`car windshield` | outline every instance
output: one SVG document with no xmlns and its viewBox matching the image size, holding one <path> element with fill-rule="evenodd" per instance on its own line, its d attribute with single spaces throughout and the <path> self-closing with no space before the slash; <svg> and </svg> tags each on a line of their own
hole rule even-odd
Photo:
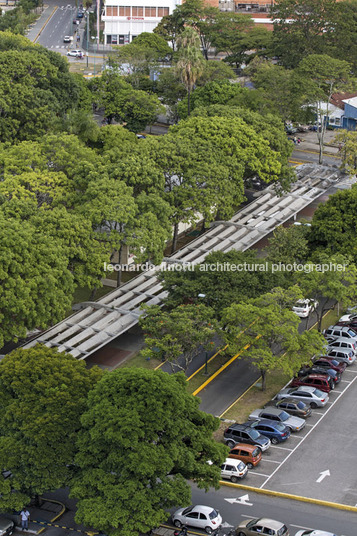
<svg viewBox="0 0 357 536">
<path fill-rule="evenodd" d="M 217 511 L 213 509 L 209 514 L 209 518 L 212 519 L 214 519 L 218 517 L 218 513 Z"/>
<path fill-rule="evenodd" d="M 305 404 L 301 401 L 297 403 L 297 407 L 300 409 L 305 409 Z"/>
<path fill-rule="evenodd" d="M 184 511 L 183 509 L 182 515 L 186 515 L 192 511 L 193 507 L 193 505 L 191 505 L 191 506 L 187 508 Z"/>
<path fill-rule="evenodd" d="M 260 437 L 260 433 L 257 431 L 253 429 L 251 429 L 249 433 L 250 438 L 254 440 L 258 439 Z"/>
<path fill-rule="evenodd" d="M 314 395 L 319 398 L 322 398 L 323 397 L 323 393 L 320 390 L 316 389 L 314 391 Z"/>
<path fill-rule="evenodd" d="M 288 534 L 288 530 L 286 526 L 284 525 L 277 531 L 277 535 L 280 536 L 285 536 L 283 535 Z"/>
<path fill-rule="evenodd" d="M 283 411 L 279 414 L 279 418 L 283 421 L 289 420 L 290 416 L 287 412 Z"/>
<path fill-rule="evenodd" d="M 348 329 L 347 333 L 352 337 L 356 337 L 356 334 L 353 330 L 349 329 Z"/>
<path fill-rule="evenodd" d="M 238 468 L 241 472 L 242 471 L 244 470 L 245 465 L 242 461 L 240 464 L 239 462 Z"/>
<path fill-rule="evenodd" d="M 254 519 L 253 519 L 247 523 L 247 528 L 250 528 L 256 524 L 256 523 L 260 520 L 256 518 Z"/>
<path fill-rule="evenodd" d="M 307 307 L 307 303 L 306 305 L 305 303 L 301 301 L 298 301 L 296 302 L 294 307 L 299 308 L 305 308 Z"/>
<path fill-rule="evenodd" d="M 333 359 L 332 361 L 331 359 L 331 364 L 335 366 L 338 366 L 339 364 L 339 362 L 338 361 Z"/>
</svg>

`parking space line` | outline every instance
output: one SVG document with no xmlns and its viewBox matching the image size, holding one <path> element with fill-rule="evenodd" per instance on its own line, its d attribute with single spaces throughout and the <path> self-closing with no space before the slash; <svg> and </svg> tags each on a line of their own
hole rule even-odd
<svg viewBox="0 0 357 536">
<path fill-rule="evenodd" d="M 266 462 L 275 463 L 279 464 L 281 463 L 280 461 L 270 460 L 269 460 L 265 458 L 263 458 L 263 461 Z"/>
<path fill-rule="evenodd" d="M 282 447 L 274 445 L 274 447 L 272 444 L 270 448 L 275 448 L 283 450 L 291 451 L 293 449 L 285 448 L 287 447 Z"/>
<path fill-rule="evenodd" d="M 314 415 L 323 415 L 324 413 L 314 411 Z"/>
<path fill-rule="evenodd" d="M 342 382 L 346 383 L 350 383 L 350 380 L 340 380 L 341 384 Z"/>
<path fill-rule="evenodd" d="M 335 389 L 334 392 L 334 393 L 343 394 L 341 393 L 345 391 L 342 391 L 342 392 Z"/>
<path fill-rule="evenodd" d="M 313 426 L 302 439 L 302 441 L 293 449 L 291 451 L 281 463 L 260 487 L 262 489 L 280 468 L 290 457 L 301 444 L 310 434 L 330 410 L 339 399 L 341 397 L 342 393 L 334 400 L 334 401 L 327 410 L 318 422 L 314 425 Z M 357 376 L 355 376 L 355 377 L 346 388 L 344 392 L 354 383 L 357 378 Z M 282 447 L 277 447 L 280 448 Z"/>
<path fill-rule="evenodd" d="M 270 475 L 259 473 L 253 472 L 249 472 L 249 475 L 253 475 L 267 477 Z"/>
</svg>

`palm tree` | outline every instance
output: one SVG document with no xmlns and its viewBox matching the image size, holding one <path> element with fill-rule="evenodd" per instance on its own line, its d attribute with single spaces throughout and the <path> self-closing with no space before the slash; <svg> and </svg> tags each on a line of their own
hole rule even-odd
<svg viewBox="0 0 357 536">
<path fill-rule="evenodd" d="M 188 99 L 188 115 L 190 115 L 190 98 L 192 90 L 193 90 L 197 80 L 203 72 L 204 66 L 204 61 L 200 47 L 200 38 L 196 31 L 192 27 L 187 27 L 182 33 L 178 41 L 178 59 L 176 65 L 176 70 L 180 77 L 182 82 L 186 87 Z"/>
</svg>

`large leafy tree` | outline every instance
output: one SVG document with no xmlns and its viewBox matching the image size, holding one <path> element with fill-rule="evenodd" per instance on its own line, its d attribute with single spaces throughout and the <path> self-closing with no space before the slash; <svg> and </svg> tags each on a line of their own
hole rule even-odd
<svg viewBox="0 0 357 536">
<path fill-rule="evenodd" d="M 18 349 L 6 356 L 0 364 L 0 459 L 1 467 L 11 472 L 11 478 L 0 478 L 0 505 L 2 510 L 20 509 L 24 504 L 28 504 L 33 496 L 57 489 L 68 484 L 74 469 L 74 458 L 77 450 L 76 439 L 80 425 L 80 418 L 85 408 L 88 394 L 102 374 L 97 367 L 87 370 L 85 364 L 68 355 L 41 345 L 37 345 L 29 350 Z"/>
<path fill-rule="evenodd" d="M 190 488 L 185 479 L 190 478 L 203 488 L 217 487 L 221 472 L 218 466 L 226 457 L 226 447 L 213 441 L 212 434 L 218 427 L 219 420 L 198 410 L 199 400 L 186 392 L 186 377 L 182 374 L 169 375 L 161 371 L 139 369 L 117 370 L 104 376 L 89 395 L 87 409 L 82 418 L 82 429 L 79 434 L 78 443 L 79 452 L 75 460 L 79 471 L 72 484 L 71 495 L 78 499 L 76 520 L 113 536 L 134 536 L 144 533 L 166 520 L 168 508 L 178 504 L 190 504 Z M 212 460 L 213 465 L 207 464 L 207 460 Z"/>
<path fill-rule="evenodd" d="M 240 358 L 248 358 L 253 366 L 259 370 L 262 380 L 262 390 L 265 390 L 268 373 L 274 370 L 280 370 L 287 374 L 292 374 L 298 370 L 302 363 L 306 361 L 306 355 L 312 355 L 323 351 L 324 338 L 317 331 L 305 331 L 302 335 L 297 331 L 300 320 L 295 313 L 291 311 L 291 307 L 298 298 L 302 297 L 301 291 L 296 287 L 295 291 L 275 289 L 269 294 L 241 304 L 233 304 L 223 312 L 222 320 L 224 327 L 223 336 L 228 344 L 230 353 L 240 352 Z"/>
<path fill-rule="evenodd" d="M 272 4 L 271 13 L 274 20 L 273 45 L 274 53 L 278 56 L 285 67 L 291 68 L 295 68 L 304 57 L 313 54 L 328 54 L 334 34 L 335 29 L 334 24 L 334 14 L 336 7 L 336 0 L 278 0 Z"/>
<path fill-rule="evenodd" d="M 272 273 L 271 264 L 267 263 L 267 270 L 251 269 L 250 267 L 265 265 L 265 260 L 259 259 L 256 252 L 252 249 L 242 252 L 234 250 L 226 253 L 213 252 L 208 255 L 203 263 L 196 265 L 193 269 L 181 271 L 165 271 L 159 276 L 163 281 L 163 288 L 169 292 L 164 305 L 169 308 L 177 307 L 181 304 L 196 303 L 201 302 L 213 308 L 217 318 L 221 317 L 222 311 L 233 303 L 243 302 L 248 299 L 256 297 L 271 290 L 275 285 L 285 286 L 289 280 L 283 272 Z"/>
<path fill-rule="evenodd" d="M 325 54 L 312 54 L 306 57 L 301 61 L 297 70 L 305 79 L 311 80 L 311 84 L 307 87 L 306 96 L 307 103 L 314 106 L 319 121 L 321 125 L 317 132 L 319 143 L 319 164 L 322 164 L 323 160 L 324 138 L 328 121 L 324 118 L 328 118 L 329 114 L 329 103 L 333 93 L 349 89 L 348 83 L 349 81 L 351 68 L 348 62 L 332 58 Z"/>
<path fill-rule="evenodd" d="M 222 218 L 229 218 L 243 199 L 243 178 L 246 172 L 258 174 L 264 180 L 276 180 L 281 170 L 281 164 L 278 153 L 272 150 L 264 138 L 242 120 L 219 117 L 193 117 L 171 128 L 168 134 L 159 140 L 157 163 L 165 176 L 165 198 L 173 209 L 172 222 L 174 226 L 174 234 L 172 247 L 173 251 L 176 245 L 178 225 L 181 221 L 196 222 L 198 211 L 202 214 L 207 222 L 213 221 L 217 214 Z"/>
<path fill-rule="evenodd" d="M 45 328 L 50 324 L 62 319 L 66 311 L 70 308 L 74 287 L 73 276 L 68 269 L 68 258 L 59 240 L 41 233 L 29 222 L 6 216 L 0 210 L 0 241 L 1 245 L 0 266 L 0 348 L 4 342 L 26 336 L 26 331 L 35 328 Z"/>
<path fill-rule="evenodd" d="M 311 261 L 306 264 L 305 272 L 296 272 L 295 276 L 305 296 L 314 299 L 319 300 L 320 306 L 315 311 L 318 322 L 318 330 L 320 331 L 324 314 L 331 308 L 331 302 L 347 305 L 355 304 L 357 296 L 356 288 L 357 278 L 357 270 L 355 264 L 349 262 L 349 257 L 340 254 L 330 255 L 324 252 L 316 252 Z"/>
<path fill-rule="evenodd" d="M 308 257 L 309 251 L 309 247 L 308 236 L 310 232 L 310 227 L 303 224 L 301 225 L 292 225 L 288 227 L 280 226 L 275 229 L 273 233 L 273 236 L 268 239 L 267 256 L 270 261 L 274 263 L 290 264 L 291 263 L 304 263 Z"/>
<path fill-rule="evenodd" d="M 180 306 L 169 311 L 162 311 L 160 307 L 155 305 L 145 308 L 145 317 L 141 317 L 140 322 L 142 329 L 146 332 L 145 339 L 146 348 L 142 351 L 142 355 L 150 358 L 157 357 L 167 360 L 170 364 L 173 372 L 180 370 L 186 371 L 202 347 L 207 350 L 211 349 L 213 344 L 217 326 L 213 318 L 214 314 L 213 309 L 202 304 L 189 304 L 184 306 Z"/>
<path fill-rule="evenodd" d="M 84 87 L 75 76 L 69 73 L 67 61 L 58 54 L 46 50 L 38 45 L 34 45 L 28 40 L 20 36 L 11 36 L 7 33 L 0 32 L 0 141 L 35 139 L 39 138 L 48 132 L 60 127 L 62 118 L 73 108 L 80 103 Z"/>
</svg>

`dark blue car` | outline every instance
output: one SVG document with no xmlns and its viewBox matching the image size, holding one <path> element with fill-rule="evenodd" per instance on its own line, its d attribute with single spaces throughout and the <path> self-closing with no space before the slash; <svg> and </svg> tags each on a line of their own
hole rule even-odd
<svg viewBox="0 0 357 536">
<path fill-rule="evenodd" d="M 289 438 L 291 433 L 289 428 L 281 423 L 266 419 L 258 421 L 249 421 L 249 425 L 256 430 L 265 437 L 269 438 L 272 444 L 276 444 L 285 441 Z"/>
</svg>

